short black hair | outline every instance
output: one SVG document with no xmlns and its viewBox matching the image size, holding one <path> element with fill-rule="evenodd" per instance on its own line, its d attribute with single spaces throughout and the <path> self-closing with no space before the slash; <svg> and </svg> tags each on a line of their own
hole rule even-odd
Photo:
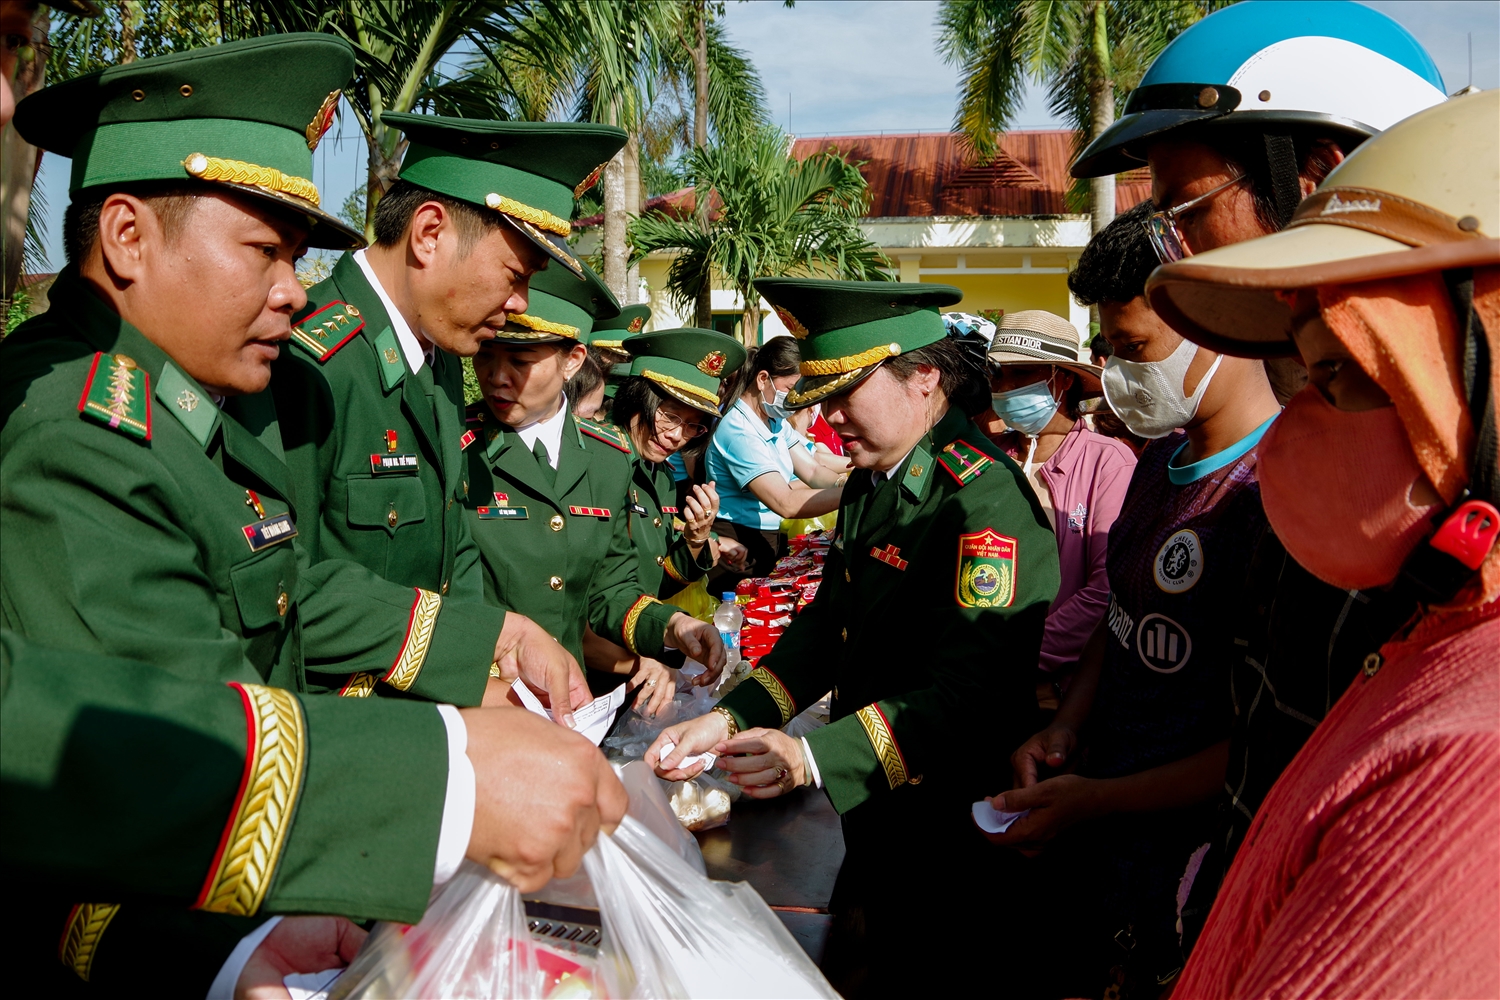
<svg viewBox="0 0 1500 1000">
<path fill-rule="evenodd" d="M 1094 306 L 1104 303 L 1125 303 L 1143 295 L 1147 279 L 1160 262 L 1146 230 L 1146 221 L 1155 210 L 1149 199 L 1118 216 L 1090 240 L 1080 256 L 1075 270 L 1069 274 L 1067 284 L 1074 298 L 1082 305 Z"/>
<path fill-rule="evenodd" d="M 564 390 L 571 406 L 576 406 L 578 402 L 598 389 L 605 381 L 604 370 L 594 353 L 590 351 L 575 375 L 566 382 Z"/>
<path fill-rule="evenodd" d="M 722 384 L 728 389 L 720 394 L 724 400 L 731 402 L 750 390 L 760 372 L 766 372 L 772 379 L 798 374 L 800 370 L 800 347 L 796 339 L 790 336 L 777 336 L 758 347 L 748 347 L 745 363 L 733 375 L 725 378 Z"/>
<path fill-rule="evenodd" d="M 467 256 L 475 244 L 491 230 L 508 225 L 500 213 L 481 209 L 474 205 L 399 179 L 376 205 L 374 223 L 375 244 L 384 247 L 394 247 L 402 241 L 417 209 L 424 203 L 430 201 L 440 204 L 453 219 L 458 240 L 459 257 Z"/>
<path fill-rule="evenodd" d="M 610 411 L 610 421 L 628 433 L 632 421 L 638 416 L 648 435 L 656 434 L 656 418 L 659 407 L 668 398 L 660 388 L 644 376 L 630 376 L 618 386 Z M 716 423 L 715 417 L 697 410 L 699 419 L 712 431 Z M 686 451 L 699 442 L 706 443 L 708 435 L 686 442 L 681 450 Z"/>
<path fill-rule="evenodd" d="M 1282 229 L 1283 223 L 1276 199 L 1266 133 L 1249 125 L 1217 125 L 1198 130 L 1193 136 L 1218 153 L 1228 165 L 1247 177 L 1258 220 L 1267 231 L 1272 232 Z M 1339 162 L 1335 152 L 1346 154 L 1359 144 L 1347 136 L 1334 137 L 1315 128 L 1293 129 L 1289 135 L 1299 176 L 1319 185 Z"/>
<path fill-rule="evenodd" d="M 63 226 L 63 242 L 66 261 L 80 266 L 98 241 L 100 212 L 105 201 L 113 194 L 125 193 L 141 199 L 149 205 L 161 221 L 165 238 L 170 242 L 181 232 L 197 203 L 197 198 L 209 192 L 206 184 L 199 182 L 147 182 L 90 188 L 80 192 L 70 202 L 65 211 Z"/>
<path fill-rule="evenodd" d="M 966 348 L 954 338 L 945 336 L 940 340 L 921 348 L 901 354 L 885 362 L 886 366 L 898 380 L 905 382 L 917 373 L 920 365 L 930 365 L 939 371 L 939 386 L 952 404 L 959 405 L 960 392 L 973 375 L 973 368 L 966 353 Z"/>
</svg>

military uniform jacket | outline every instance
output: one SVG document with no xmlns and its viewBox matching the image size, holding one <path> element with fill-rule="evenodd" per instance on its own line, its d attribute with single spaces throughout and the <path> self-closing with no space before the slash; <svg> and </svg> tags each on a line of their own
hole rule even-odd
<svg viewBox="0 0 1500 1000">
<path fill-rule="evenodd" d="M 305 517 L 301 535 L 320 585 L 319 598 L 304 611 L 306 618 L 350 620 L 345 602 L 400 601 L 409 609 L 408 619 L 392 637 L 394 655 L 371 671 L 351 679 L 321 642 L 308 641 L 308 669 L 327 685 L 357 695 L 369 694 L 378 685 L 457 705 L 479 704 L 505 612 L 484 605 L 477 551 L 459 506 L 468 488 L 460 450 L 464 426 L 460 361 L 438 349 L 432 365 L 410 372 L 383 304 L 350 254 L 343 255 L 329 278 L 309 289 L 309 303 L 294 323 L 292 343 L 277 361 L 271 387 L 281 419 L 282 441 Z"/>
<path fill-rule="evenodd" d="M 710 546 L 705 544 L 696 560 L 674 521 L 681 516 L 676 504 L 675 482 L 666 463 L 649 463 L 634 452 L 628 433 L 616 427 L 608 425 L 633 450 L 629 502 L 627 507 L 629 532 L 638 557 L 638 575 L 645 592 L 667 597 L 703 576 L 714 565 Z"/>
<path fill-rule="evenodd" d="M 869 471 L 856 470 L 843 494 L 835 543 L 829 552 L 819 592 L 751 675 L 720 702 L 744 726 L 780 727 L 832 688 L 831 723 L 807 735 L 824 787 L 843 820 L 850 859 L 900 844 L 921 844 L 923 862 L 942 869 L 944 834 L 970 839 L 969 803 L 1010 787 L 1009 752 L 1034 731 L 1036 709 L 1034 680 L 1045 615 L 1060 583 L 1055 541 L 1021 470 L 993 446 L 958 409 L 952 408 L 886 482 L 876 483 Z M 914 877 L 931 869 L 903 868 Z"/>
<path fill-rule="evenodd" d="M 486 601 L 527 615 L 558 639 L 581 664 L 584 626 L 638 655 L 661 656 L 665 626 L 678 609 L 661 603 L 639 580 L 623 502 L 630 473 L 628 442 L 616 429 L 566 415 L 554 484 L 547 485 L 535 456 L 516 433 L 497 421 L 482 402 L 469 408 L 470 427 L 477 439 L 467 449 L 470 488 L 468 511 L 471 530 L 481 549 Z M 591 684 L 605 691 L 623 678 L 589 673 Z"/>
</svg>

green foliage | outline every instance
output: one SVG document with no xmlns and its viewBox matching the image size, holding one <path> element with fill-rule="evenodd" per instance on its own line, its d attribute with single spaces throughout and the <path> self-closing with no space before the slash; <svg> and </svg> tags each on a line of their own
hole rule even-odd
<svg viewBox="0 0 1500 1000">
<path fill-rule="evenodd" d="M 860 230 L 858 223 L 869 203 L 869 190 L 856 165 L 832 153 L 819 153 L 800 161 L 790 155 L 790 138 L 773 126 L 762 126 L 737 141 L 710 146 L 689 155 L 684 163 L 699 192 L 715 193 L 721 204 L 705 233 L 694 219 L 681 220 L 651 213 L 633 221 L 628 230 L 633 263 L 654 252 L 673 253 L 665 287 L 675 303 L 686 310 L 706 283 L 717 277 L 746 297 L 745 330 L 754 330 L 759 316 L 750 282 L 759 277 L 801 274 L 867 280 L 886 280 L 890 264 Z"/>
<path fill-rule="evenodd" d="M 214 44 L 228 37 L 243 37 L 246 7 L 237 0 L 198 2 L 183 0 L 106 0 L 97 4 L 103 9 L 99 18 L 53 17 L 49 41 L 52 47 L 47 69 L 49 83 L 61 82 L 111 65 Z"/>
<path fill-rule="evenodd" d="M 474 368 L 472 358 L 462 358 L 462 371 L 464 398 L 466 406 L 478 401 L 482 395 Z"/>
<path fill-rule="evenodd" d="M 26 287 L 19 286 L 9 304 L 9 308 L 4 317 L 3 332 L 0 332 L 0 338 L 7 336 L 12 332 L 31 315 L 31 297 Z"/>
</svg>

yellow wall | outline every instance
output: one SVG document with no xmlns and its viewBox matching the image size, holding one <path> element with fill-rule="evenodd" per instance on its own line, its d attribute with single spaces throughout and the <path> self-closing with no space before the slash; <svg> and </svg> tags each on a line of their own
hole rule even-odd
<svg viewBox="0 0 1500 1000">
<path fill-rule="evenodd" d="M 929 275 L 921 277 L 923 281 L 953 285 L 964 291 L 964 300 L 954 309 L 975 314 L 984 309 L 1002 309 L 1009 313 L 1027 309 L 1043 309 L 1065 318 L 1070 316 L 1066 274 L 1044 275 Z"/>
</svg>

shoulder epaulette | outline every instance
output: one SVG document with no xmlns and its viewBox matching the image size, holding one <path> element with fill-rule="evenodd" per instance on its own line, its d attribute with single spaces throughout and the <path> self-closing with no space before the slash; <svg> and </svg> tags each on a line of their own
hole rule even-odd
<svg viewBox="0 0 1500 1000">
<path fill-rule="evenodd" d="M 977 478 L 993 463 L 993 459 L 968 443 L 961 440 L 955 440 L 944 448 L 938 459 L 939 464 L 961 485 L 965 485 Z"/>
<path fill-rule="evenodd" d="M 617 449 L 627 454 L 631 453 L 632 449 L 629 437 L 625 431 L 613 424 L 604 424 L 581 418 L 576 421 L 580 431 Z"/>
<path fill-rule="evenodd" d="M 152 432 L 150 376 L 131 358 L 123 354 L 96 353 L 89 371 L 78 406 L 79 411 L 86 417 L 129 436 L 149 442 Z"/>
<path fill-rule="evenodd" d="M 291 339 L 311 354 L 320 362 L 326 361 L 363 328 L 364 320 L 359 310 L 352 305 L 338 301 L 333 301 L 295 323 L 291 331 Z"/>
</svg>

